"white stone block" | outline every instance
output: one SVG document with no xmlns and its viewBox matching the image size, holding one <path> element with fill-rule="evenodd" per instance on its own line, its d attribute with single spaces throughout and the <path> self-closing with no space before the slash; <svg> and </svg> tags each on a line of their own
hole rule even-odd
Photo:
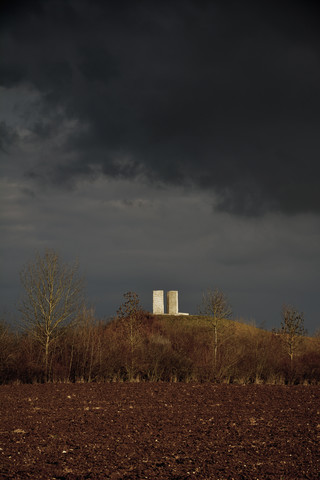
<svg viewBox="0 0 320 480">
<path fill-rule="evenodd" d="M 168 291 L 167 294 L 167 313 L 170 315 L 177 315 L 178 313 L 178 291 Z"/>
<path fill-rule="evenodd" d="M 154 290 L 153 293 L 153 314 L 164 314 L 164 291 L 162 290 Z"/>
</svg>

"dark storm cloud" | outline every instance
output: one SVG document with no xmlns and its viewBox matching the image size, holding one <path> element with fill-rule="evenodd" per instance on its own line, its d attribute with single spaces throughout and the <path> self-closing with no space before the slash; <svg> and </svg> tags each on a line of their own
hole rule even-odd
<svg viewBox="0 0 320 480">
<path fill-rule="evenodd" d="M 61 160 L 50 166 L 50 177 L 60 182 L 99 171 L 110 177 L 144 177 L 154 183 L 193 185 L 214 193 L 221 209 L 242 214 L 257 214 L 271 209 L 291 213 L 320 211 L 320 191 L 318 187 L 320 140 L 319 130 L 320 92 L 320 39 L 317 17 L 318 12 L 312 3 L 232 2 L 121 2 L 75 1 L 8 2 L 1 17 L 0 84 L 7 88 L 24 83 L 31 86 L 41 93 L 41 117 L 34 121 L 33 130 L 37 137 L 44 139 L 54 135 L 63 119 L 76 119 L 79 123 L 79 132 L 70 133 L 63 147 L 64 152 L 76 153 L 71 162 Z M 44 171 L 36 170 L 28 174 L 44 177 Z"/>
</svg>

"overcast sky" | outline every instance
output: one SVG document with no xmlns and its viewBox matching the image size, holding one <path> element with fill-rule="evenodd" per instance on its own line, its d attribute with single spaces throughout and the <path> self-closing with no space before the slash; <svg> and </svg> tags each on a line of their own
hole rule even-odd
<svg viewBox="0 0 320 480">
<path fill-rule="evenodd" d="M 179 290 L 180 311 L 196 313 L 203 289 L 219 287 L 228 295 L 235 316 L 268 328 L 280 326 L 280 313 L 283 303 L 291 304 L 305 313 L 305 324 L 311 334 L 320 326 L 320 163 L 320 43 L 319 10 L 313 2 L 170 1 L 28 0 L 2 0 L 0 8 L 1 297 L 1 312 L 14 312 L 20 293 L 19 272 L 24 264 L 49 247 L 57 251 L 66 263 L 79 259 L 81 271 L 86 276 L 88 298 L 100 318 L 114 314 L 125 291 L 137 291 L 146 310 L 152 308 L 152 289 Z"/>
</svg>

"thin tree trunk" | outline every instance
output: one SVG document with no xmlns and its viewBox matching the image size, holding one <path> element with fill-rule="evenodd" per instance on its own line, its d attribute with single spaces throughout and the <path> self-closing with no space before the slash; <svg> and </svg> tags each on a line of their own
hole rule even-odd
<svg viewBox="0 0 320 480">
<path fill-rule="evenodd" d="M 74 334 L 73 337 L 70 356 L 69 368 L 68 377 L 68 381 L 70 381 L 72 365 L 73 363 L 74 347 Z"/>
<path fill-rule="evenodd" d="M 49 361 L 49 344 L 50 340 L 49 336 L 46 337 L 45 352 L 45 374 L 46 382 L 48 382 L 49 378 L 49 373 L 48 369 Z"/>
<path fill-rule="evenodd" d="M 217 362 L 217 356 L 218 342 L 218 338 L 217 325 L 214 325 L 214 367 L 216 370 Z"/>
</svg>

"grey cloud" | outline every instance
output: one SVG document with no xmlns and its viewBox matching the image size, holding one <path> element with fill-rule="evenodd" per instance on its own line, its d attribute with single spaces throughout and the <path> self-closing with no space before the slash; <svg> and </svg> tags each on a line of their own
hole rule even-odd
<svg viewBox="0 0 320 480">
<path fill-rule="evenodd" d="M 68 135 L 62 153 L 72 152 L 72 161 L 61 159 L 47 167 L 50 173 L 35 169 L 31 175 L 69 184 L 79 176 L 94 177 L 95 170 L 115 178 L 143 178 L 155 184 L 190 185 L 214 193 L 217 208 L 242 215 L 255 215 L 272 210 L 293 214 L 301 212 L 320 212 L 320 191 L 318 187 L 320 143 L 318 117 L 320 109 L 320 38 L 311 3 L 280 4 L 271 2 L 259 4 L 231 2 L 229 7 L 223 2 L 180 2 L 176 4 L 144 2 L 120 2 L 117 7 L 108 2 L 54 2 L 50 0 L 43 2 L 30 2 L 28 11 L 18 2 L 14 12 L 7 12 L 6 22 L 2 26 L 1 42 L 0 83 L 8 88 L 22 82 L 31 85 L 42 93 L 42 115 L 34 120 L 33 132 L 40 138 L 52 137 L 64 118 L 76 119 L 83 128 Z"/>
<path fill-rule="evenodd" d="M 4 198 L 4 210 L 1 222 L 1 252 L 3 260 L 2 304 L 7 305 L 17 299 L 19 272 L 25 262 L 32 259 L 36 251 L 42 251 L 47 247 L 54 247 L 66 261 L 71 262 L 78 257 L 82 271 L 87 279 L 89 301 L 96 306 L 98 316 L 113 315 L 122 300 L 122 293 L 129 290 L 137 291 L 145 308 L 151 309 L 152 289 L 179 289 L 181 309 L 196 314 L 202 290 L 217 286 L 228 294 L 236 316 L 252 317 L 269 328 L 279 325 L 281 303 L 292 303 L 306 313 L 306 326 L 313 331 L 318 326 L 319 296 L 319 250 L 320 228 L 316 215 L 295 216 L 269 215 L 259 218 L 236 218 L 225 213 L 212 212 L 208 193 L 190 189 L 177 188 L 157 189 L 153 186 L 127 180 L 113 180 L 101 175 L 93 182 L 84 182 L 76 189 L 57 189 L 55 185 L 33 193 L 26 189 L 27 182 L 2 178 L 0 191 Z"/>
<path fill-rule="evenodd" d="M 8 154 L 8 150 L 11 145 L 17 140 L 17 135 L 14 129 L 10 127 L 4 122 L 0 122 L 0 151 L 1 151 Z"/>
</svg>

